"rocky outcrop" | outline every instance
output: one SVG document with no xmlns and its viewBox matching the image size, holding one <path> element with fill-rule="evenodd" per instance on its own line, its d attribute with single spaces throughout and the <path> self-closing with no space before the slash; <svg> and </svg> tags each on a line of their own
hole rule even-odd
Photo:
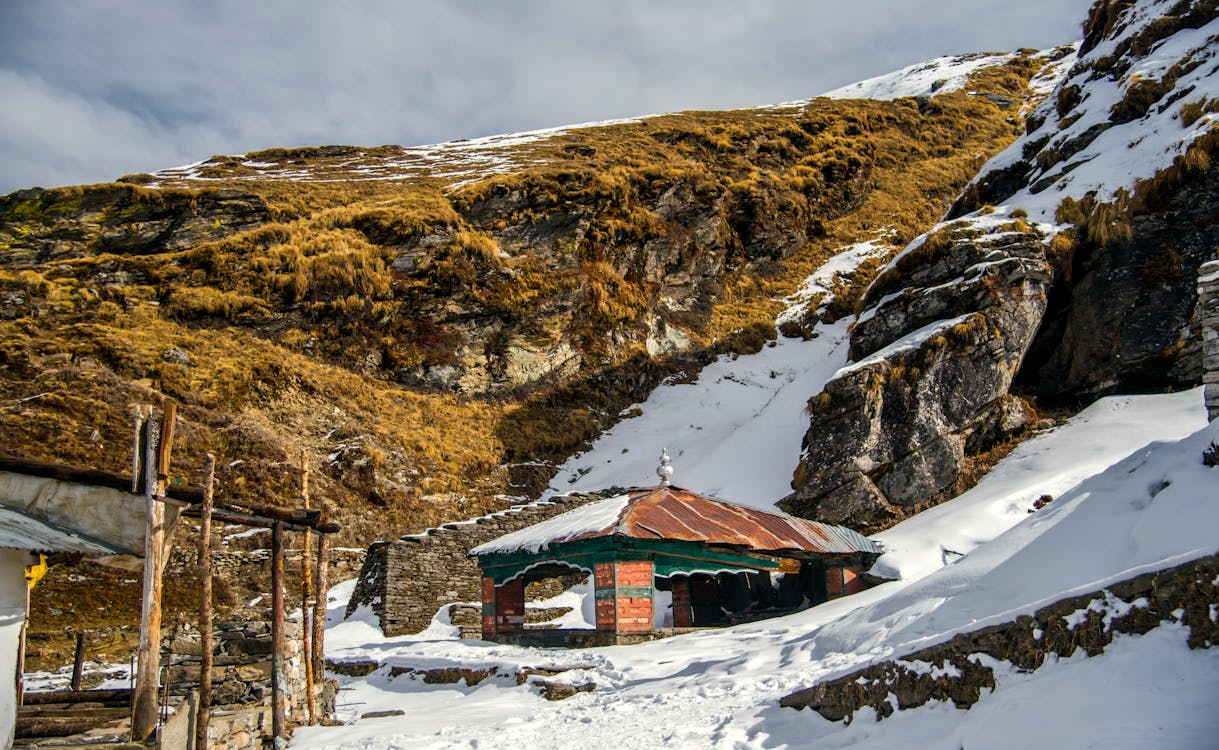
<svg viewBox="0 0 1219 750">
<path fill-rule="evenodd" d="M 821 395 L 809 403 L 811 425 L 803 442 L 804 455 L 796 472 L 796 491 L 779 505 L 794 514 L 868 529 L 887 526 L 955 483 L 965 456 L 1021 428 L 1027 420 L 1023 404 L 1009 395 L 1009 388 L 1046 308 L 1046 290 L 1052 276 L 1041 235 L 1030 228 L 977 238 L 972 231 L 947 229 L 924 242 L 943 246 L 929 263 L 915 245 L 879 277 L 864 302 L 872 305 L 857 324 L 851 342 L 857 362 L 837 374 Z"/>
<path fill-rule="evenodd" d="M 1187 180 L 1160 209 L 1130 217 L 1130 239 L 1102 246 L 1084 241 L 1076 248 L 1068 268 L 1062 268 L 1050 293 L 1050 305 L 1015 385 L 1022 391 L 1050 401 L 1085 401 L 1111 393 L 1192 387 L 1202 381 L 1202 359 L 1197 286 L 1199 267 L 1212 258 L 1219 243 L 1219 224 L 1214 220 L 1219 207 L 1219 170 L 1218 166 Z"/>
<path fill-rule="evenodd" d="M 50 261 L 107 253 L 141 255 L 181 250 L 228 237 L 270 221 L 270 214 L 262 198 L 232 189 L 191 191 L 183 190 L 158 191 L 117 183 L 52 190 L 34 188 L 0 196 L 0 246 L 5 252 L 5 266 L 35 265 Z"/>
<path fill-rule="evenodd" d="M 1066 658 L 1082 649 L 1089 657 L 1102 653 L 1118 634 L 1142 635 L 1164 623 L 1179 623 L 1188 628 L 1187 642 L 1190 648 L 1210 648 L 1219 643 L 1219 622 L 1214 614 L 1219 606 L 1219 557 L 1211 556 L 1163 571 L 1138 576 L 1093 593 L 1064 599 L 1011 622 L 961 634 L 944 643 L 856 671 L 791 694 L 781 700 L 782 707 L 811 708 L 832 721 L 851 720 L 863 707 L 871 707 L 879 721 L 895 711 L 917 707 L 932 701 L 950 701 L 958 708 L 968 708 L 999 686 L 995 667 L 1006 664 L 1024 671 L 1037 670 L 1050 655 Z"/>
<path fill-rule="evenodd" d="M 875 531 L 966 488 L 998 444 L 1023 427 L 1029 401 L 1052 407 L 1075 407 L 1107 394 L 1193 387 L 1203 380 L 1201 314 L 1197 290 L 1198 270 L 1219 245 L 1219 167 L 1212 166 L 1219 125 L 1208 65 L 1214 51 L 1194 31 L 1219 16 L 1214 3 L 1178 2 L 1163 19 L 1134 2 L 1096 4 L 1080 54 L 1055 92 L 1028 117 L 1026 135 L 993 161 L 956 201 L 947 223 L 914 242 L 878 278 L 863 299 L 851 339 L 854 365 L 840 372 L 810 404 L 810 426 L 790 496 L 779 505 L 799 515 Z"/>
</svg>

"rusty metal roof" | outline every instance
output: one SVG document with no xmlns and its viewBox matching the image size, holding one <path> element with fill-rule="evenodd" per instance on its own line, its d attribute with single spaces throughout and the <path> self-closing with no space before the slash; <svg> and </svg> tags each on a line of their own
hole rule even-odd
<svg viewBox="0 0 1219 750">
<path fill-rule="evenodd" d="M 592 504 L 598 506 L 617 502 L 621 509 L 612 517 L 594 513 L 595 508 L 586 506 L 474 548 L 472 555 L 524 550 L 535 551 L 554 543 L 609 536 L 624 536 L 642 539 L 667 539 L 736 546 L 764 552 L 801 551 L 824 554 L 881 553 L 879 545 L 847 528 L 764 511 L 708 498 L 678 487 L 659 486 L 628 491 L 625 504 L 621 497 Z M 599 515 L 602 519 L 593 527 L 568 522 L 564 517 L 582 513 L 587 516 Z"/>
</svg>

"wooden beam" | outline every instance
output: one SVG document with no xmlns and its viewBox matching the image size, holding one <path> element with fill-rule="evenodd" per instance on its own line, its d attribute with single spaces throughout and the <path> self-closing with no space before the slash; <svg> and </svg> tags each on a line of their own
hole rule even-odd
<svg viewBox="0 0 1219 750">
<path fill-rule="evenodd" d="M 38 461 L 6 455 L 0 455 L 0 471 L 50 478 L 66 482 L 93 486 L 106 487 L 126 492 L 132 492 L 132 482 L 130 477 L 119 473 L 95 469 L 87 469 L 48 462 Z M 188 503 L 196 504 L 202 501 L 203 488 L 183 485 L 170 485 L 165 491 L 165 496 Z M 146 493 L 146 472 L 138 481 L 135 494 Z"/>
<path fill-rule="evenodd" d="M 53 463 L 37 461 L 0 454 L 0 471 L 49 478 L 71 483 L 110 488 L 131 493 L 132 482 L 128 477 L 112 472 L 94 469 L 86 469 Z M 318 509 L 283 508 L 249 501 L 214 501 L 214 507 L 219 510 L 226 510 L 265 520 L 268 528 L 277 520 L 303 527 L 311 528 L 320 533 L 338 533 L 342 526 L 331 520 L 321 521 L 322 510 Z M 169 485 L 164 487 L 161 496 L 187 503 L 192 506 L 184 511 L 189 515 L 198 515 L 197 506 L 203 502 L 204 488 L 195 486 Z M 147 487 L 143 475 L 137 483 L 137 492 L 144 493 Z M 292 531 L 299 528 L 285 527 Z"/>
<path fill-rule="evenodd" d="M 283 524 L 277 521 L 272 530 L 271 576 L 272 598 L 272 734 L 274 745 L 278 747 L 287 742 L 286 709 L 286 681 L 285 631 L 283 545 Z"/>
<path fill-rule="evenodd" d="M 285 522 L 274 521 L 243 513 L 221 509 L 214 506 L 211 515 L 213 521 L 237 524 L 258 528 L 272 529 L 277 523 L 281 524 L 286 531 L 299 532 L 307 531 L 311 527 Z M 182 514 L 189 517 L 200 517 L 199 506 L 193 506 Z"/>
<path fill-rule="evenodd" d="M 154 414 L 145 423 L 145 452 L 144 469 L 146 493 L 146 524 L 144 570 L 141 607 L 140 640 L 137 655 L 137 670 L 131 722 L 131 740 L 142 743 L 156 730 L 160 661 L 160 635 L 164 524 L 164 504 L 157 501 L 157 449 L 160 437 L 160 421 Z"/>
<path fill-rule="evenodd" d="M 199 699 L 195 727 L 195 750 L 207 750 L 211 703 L 213 651 L 213 630 L 212 591 L 213 577 L 211 563 L 211 525 L 214 485 L 215 457 L 209 452 L 206 457 L 205 470 L 204 500 L 202 504 L 198 553 L 198 565 L 201 582 L 200 613 L 199 625 L 201 654 L 200 665 Z"/>
<path fill-rule="evenodd" d="M 168 479 L 171 454 L 176 428 L 176 402 L 169 399 L 162 399 L 162 426 L 157 455 L 157 478 L 162 484 Z"/>
<path fill-rule="evenodd" d="M 29 692 L 25 693 L 25 704 L 30 705 L 62 704 L 87 702 L 92 703 L 102 703 L 121 702 L 125 705 L 130 705 L 133 692 L 130 688 L 118 688 L 120 689 L 68 691 L 49 691 Z"/>
</svg>

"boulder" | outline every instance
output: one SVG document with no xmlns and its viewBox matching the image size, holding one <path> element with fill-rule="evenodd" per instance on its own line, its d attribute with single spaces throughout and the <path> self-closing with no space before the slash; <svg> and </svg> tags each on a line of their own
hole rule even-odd
<svg viewBox="0 0 1219 750">
<path fill-rule="evenodd" d="M 851 343 L 859 361 L 841 370 L 809 404 L 810 423 L 793 486 L 795 490 L 779 507 L 797 515 L 865 529 L 882 528 L 923 506 L 956 482 L 967 452 L 975 452 L 1020 429 L 1026 420 L 1024 407 L 1007 393 L 1045 310 L 1052 273 L 1038 232 L 1032 230 L 953 240 L 934 262 L 911 274 L 884 273 L 865 299 L 879 299 L 857 325 Z M 888 288 L 904 281 L 913 283 L 891 293 Z"/>
</svg>

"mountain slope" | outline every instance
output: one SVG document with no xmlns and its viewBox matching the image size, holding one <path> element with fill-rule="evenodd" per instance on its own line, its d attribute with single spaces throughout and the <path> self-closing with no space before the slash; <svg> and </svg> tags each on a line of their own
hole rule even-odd
<svg viewBox="0 0 1219 750">
<path fill-rule="evenodd" d="M 22 191 L 0 199 L 0 392 L 10 405 L 0 415 L 0 451 L 112 468 L 126 465 L 128 404 L 169 395 L 182 403 L 176 473 L 190 480 L 207 450 L 221 458 L 223 491 L 232 495 L 295 496 L 294 463 L 303 448 L 315 467 L 315 493 L 335 504 L 352 541 L 410 531 L 491 509 L 545 487 L 558 464 L 670 374 L 693 371 L 720 353 L 754 351 L 773 336 L 778 300 L 841 246 L 880 235 L 889 250 L 930 226 L 987 156 L 1015 137 L 1028 79 L 1048 63 L 1044 56 L 1024 54 L 993 58 L 971 72 L 966 85 L 915 101 L 818 100 L 758 110 L 680 114 L 418 148 L 317 147 L 226 156 L 109 185 Z"/>
<path fill-rule="evenodd" d="M 1196 311 L 1197 271 L 1219 248 L 1219 193 L 1210 157 L 1217 129 L 1219 22 L 1214 2 L 1099 2 L 1094 6 L 1077 59 L 1050 97 L 1029 116 L 1026 134 L 985 167 L 940 226 L 913 241 L 880 272 L 863 297 L 851 334 L 852 365 L 839 371 L 810 405 L 811 418 L 792 494 L 781 506 L 797 514 L 876 530 L 958 492 L 1038 419 L 1037 409 L 1073 408 L 1101 394 L 1189 387 L 1200 382 L 1202 361 Z"/>
</svg>

